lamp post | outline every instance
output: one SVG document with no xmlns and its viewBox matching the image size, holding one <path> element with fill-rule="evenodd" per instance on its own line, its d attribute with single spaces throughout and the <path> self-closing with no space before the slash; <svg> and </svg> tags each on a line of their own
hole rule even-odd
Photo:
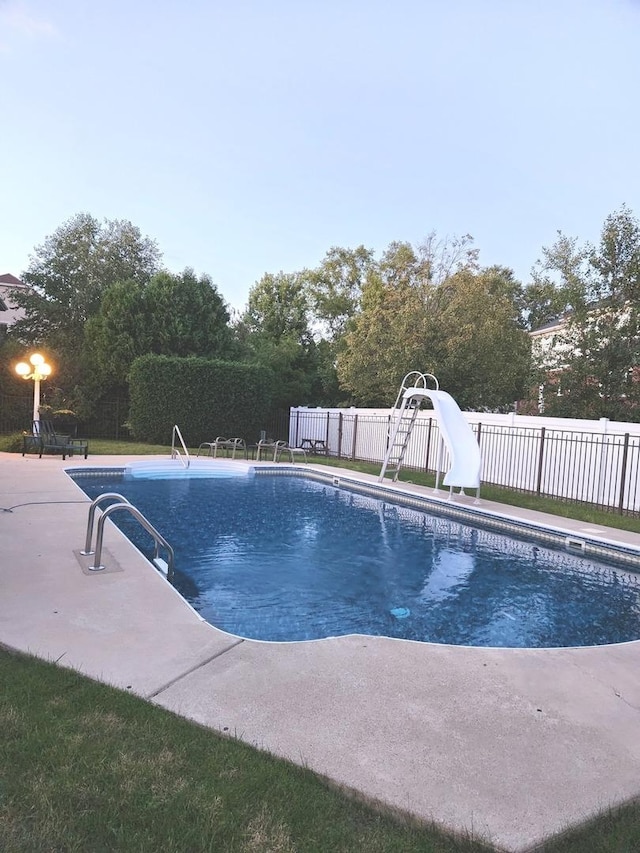
<svg viewBox="0 0 640 853">
<path fill-rule="evenodd" d="M 29 358 L 29 363 L 25 362 L 18 363 L 15 368 L 17 374 L 26 380 L 33 379 L 34 385 L 33 421 L 40 421 L 39 411 L 40 399 L 40 382 L 45 379 L 51 374 L 52 370 L 51 366 L 47 364 L 44 357 L 38 353 L 34 353 Z"/>
</svg>

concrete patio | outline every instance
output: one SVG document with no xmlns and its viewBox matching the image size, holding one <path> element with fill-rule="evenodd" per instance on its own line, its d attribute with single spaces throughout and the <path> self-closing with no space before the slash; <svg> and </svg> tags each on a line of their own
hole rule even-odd
<svg viewBox="0 0 640 853">
<path fill-rule="evenodd" d="M 640 793 L 640 642 L 594 648 L 540 650 L 463 648 L 359 636 L 286 644 L 240 640 L 205 623 L 110 522 L 105 539 L 110 571 L 90 574 L 77 552 L 83 547 L 89 501 L 64 472 L 68 468 L 123 465 L 131 457 L 94 457 L 84 460 L 0 454 L 0 507 L 12 511 L 0 511 L 0 644 L 75 668 L 89 676 L 133 692 L 175 712 L 308 767 L 361 794 L 457 832 L 470 832 L 506 851 L 525 851 L 549 836 Z M 602 528 L 603 537 L 640 549 L 640 535 Z M 578 536 L 587 528 L 553 517 L 552 523 Z"/>
</svg>

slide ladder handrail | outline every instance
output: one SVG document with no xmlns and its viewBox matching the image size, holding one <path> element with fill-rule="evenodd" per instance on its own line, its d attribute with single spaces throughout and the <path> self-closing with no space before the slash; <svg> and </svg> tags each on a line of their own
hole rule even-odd
<svg viewBox="0 0 640 853">
<path fill-rule="evenodd" d="M 185 468 L 189 468 L 190 464 L 190 456 L 180 430 L 177 424 L 174 424 L 172 432 L 172 437 L 171 458 L 175 460 L 176 456 Z M 176 437 L 178 438 L 183 450 L 182 453 L 176 445 Z"/>
<path fill-rule="evenodd" d="M 410 371 L 403 379 L 395 402 L 392 408 L 395 410 L 401 407 L 403 395 L 411 388 L 422 389 L 427 389 L 427 382 L 428 378 L 432 379 L 435 385 L 435 390 L 439 390 L 439 383 L 435 375 L 428 373 L 423 373 L 419 371 Z"/>
<path fill-rule="evenodd" d="M 410 371 L 403 379 L 392 410 L 397 413 L 395 420 L 390 419 L 387 439 L 387 449 L 378 480 L 381 483 L 387 473 L 393 473 L 393 482 L 396 482 L 404 459 L 414 425 L 424 396 L 424 392 L 428 387 L 428 379 L 434 380 L 435 390 L 439 390 L 439 384 L 437 379 L 433 374 L 416 371 Z M 414 398 L 411 393 L 412 389 L 417 392 Z"/>
</svg>

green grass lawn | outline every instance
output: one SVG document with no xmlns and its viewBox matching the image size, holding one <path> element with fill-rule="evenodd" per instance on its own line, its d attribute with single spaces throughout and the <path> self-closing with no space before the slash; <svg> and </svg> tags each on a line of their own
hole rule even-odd
<svg viewBox="0 0 640 853">
<path fill-rule="evenodd" d="M 203 728 L 132 695 L 92 681 L 72 671 L 45 662 L 0 650 L 0 850 L 5 853 L 109 853 L 120 850 L 129 853 L 198 853 L 204 851 L 251 853 L 360 853 L 485 853 L 493 849 L 477 841 L 450 836 L 431 826 L 421 826 L 358 801 L 327 784 L 310 771 Z M 585 827 L 541 848 L 546 853 L 629 853 L 640 850 L 640 807 L 632 805 L 605 815 Z"/>
<path fill-rule="evenodd" d="M 46 662 L 0 650 L 0 849 L 5 853 L 34 851 L 162 853 L 207 851 L 261 853 L 384 851 L 403 853 L 486 853 L 492 848 L 472 839 L 449 836 L 435 828 L 387 814 L 332 787 L 310 771 L 203 728 L 132 695 L 92 681 L 74 672 Z M 542 848 L 549 853 L 631 853 L 640 849 L 640 808 L 632 806 L 606 814 L 585 828 Z"/>
<path fill-rule="evenodd" d="M 424 851 L 480 853 L 490 849 L 470 840 L 461 840 L 385 815 L 324 784 L 314 773 L 198 726 L 127 693 L 91 681 L 75 673 L 38 660 L 0 652 L 0 851 L 123 851 L 156 853 L 209 851 L 293 853 L 297 851 Z"/>
</svg>

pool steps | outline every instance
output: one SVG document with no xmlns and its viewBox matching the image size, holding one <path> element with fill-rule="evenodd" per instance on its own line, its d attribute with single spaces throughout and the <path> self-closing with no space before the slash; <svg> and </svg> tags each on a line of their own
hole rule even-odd
<svg viewBox="0 0 640 853">
<path fill-rule="evenodd" d="M 252 476 L 256 468 L 249 463 L 238 461 L 201 458 L 192 459 L 188 467 L 178 464 L 173 459 L 163 460 L 136 461 L 125 467 L 124 472 L 125 479 L 173 479 L 203 477 L 241 477 Z"/>
</svg>

